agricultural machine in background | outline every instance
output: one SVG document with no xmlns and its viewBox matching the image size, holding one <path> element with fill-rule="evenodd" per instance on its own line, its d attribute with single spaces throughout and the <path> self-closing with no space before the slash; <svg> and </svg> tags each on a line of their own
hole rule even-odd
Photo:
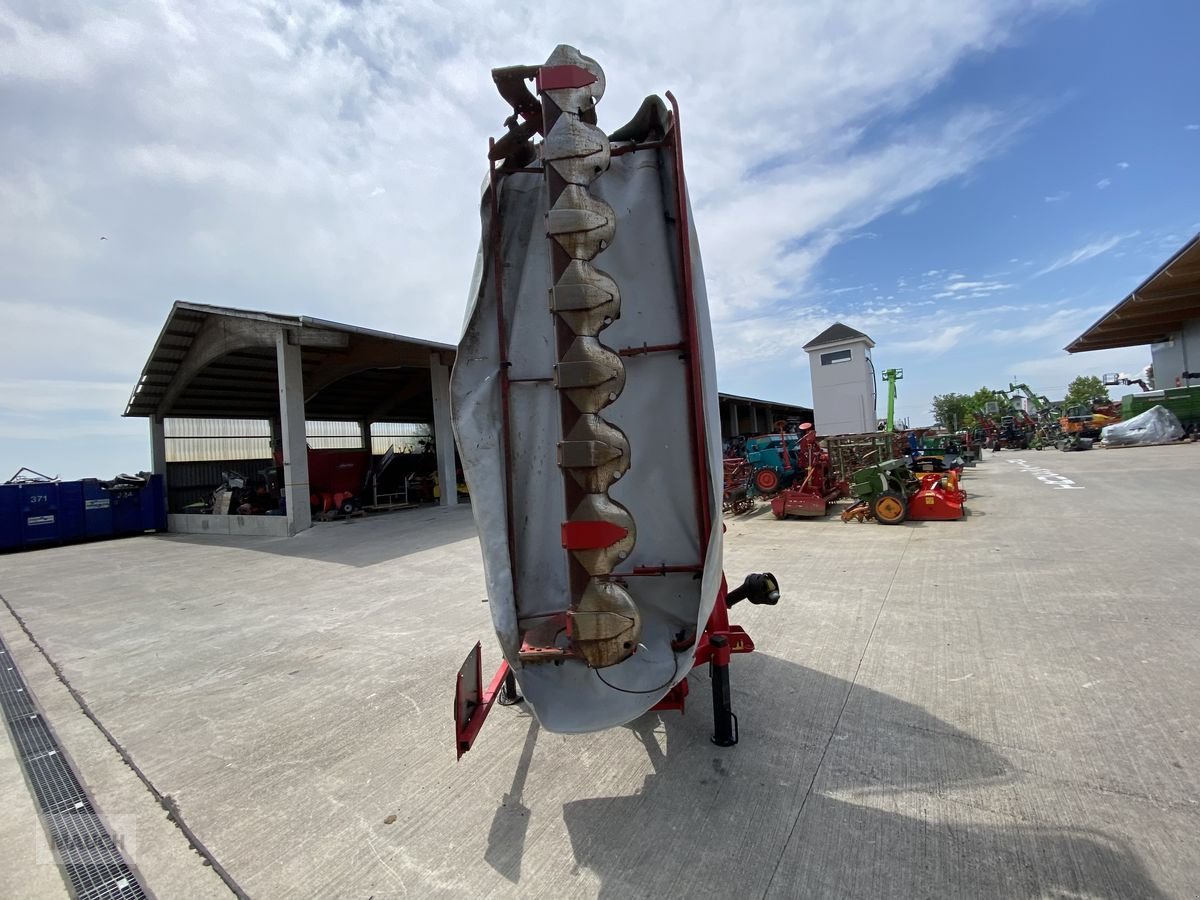
<svg viewBox="0 0 1200 900">
<path fill-rule="evenodd" d="M 966 493 L 958 486 L 958 472 L 914 474 L 901 459 L 892 459 L 858 470 L 850 479 L 849 492 L 856 501 L 841 514 L 842 522 L 873 520 L 886 525 L 898 525 L 910 520 L 951 520 L 963 518 Z"/>
<path fill-rule="evenodd" d="M 800 433 L 783 431 L 746 438 L 744 442 L 744 457 L 750 468 L 748 496 L 769 496 L 786 487 L 804 470 L 800 457 L 800 446 L 806 435 L 810 433 L 812 426 L 806 424 Z"/>
<path fill-rule="evenodd" d="M 827 513 L 829 503 L 846 496 L 853 473 L 867 465 L 904 456 L 904 439 L 899 435 L 889 432 L 874 432 L 852 435 L 835 435 L 819 441 L 811 431 L 800 444 L 797 457 L 799 468 L 804 474 L 772 498 L 772 513 L 780 519 L 791 516 L 820 517 Z"/>
<path fill-rule="evenodd" d="M 1022 392 L 1034 412 L 1034 416 L 1039 419 L 1044 417 L 1044 414 L 1050 409 L 1050 401 L 1045 395 L 1038 395 L 1025 383 L 1015 384 L 1009 383 L 1008 393 Z"/>
<path fill-rule="evenodd" d="M 1058 421 L 1058 432 L 1053 445 L 1061 451 L 1089 450 L 1095 441 L 1099 440 L 1103 428 L 1120 420 L 1120 414 L 1116 405 L 1106 401 L 1077 405 L 1067 408 Z"/>
<path fill-rule="evenodd" d="M 747 512 L 754 507 L 754 498 L 750 491 L 752 468 L 750 463 L 742 457 L 726 457 L 723 461 L 724 479 L 722 511 L 736 514 Z"/>
<path fill-rule="evenodd" d="M 884 430 L 889 433 L 895 432 L 895 402 L 898 392 L 896 382 L 903 379 L 903 369 L 889 368 L 882 373 L 881 380 L 888 385 L 887 394 L 887 415 L 884 425 Z"/>
<path fill-rule="evenodd" d="M 871 519 L 887 524 L 899 524 L 905 521 L 962 519 L 966 495 L 958 485 L 966 453 L 975 448 L 969 435 L 927 435 L 916 432 L 901 434 L 886 431 L 818 438 L 811 427 L 803 427 L 799 435 L 775 434 L 746 439 L 745 445 L 758 454 L 753 461 L 734 458 L 725 459 L 725 510 L 737 513 L 752 508 L 756 497 L 768 494 L 774 517 L 822 517 L 828 513 L 830 503 L 846 497 L 854 499 L 853 506 L 842 515 L 844 521 Z M 768 492 L 753 477 L 764 470 L 778 477 L 761 480 L 771 487 L 782 481 L 787 483 Z"/>
<path fill-rule="evenodd" d="M 1023 409 L 1012 401 L 1008 391 L 992 390 L 993 398 L 973 413 L 978 423 L 974 437 L 978 443 L 994 452 L 1005 449 L 1029 450 L 1037 425 L 1036 421 Z"/>
<path fill-rule="evenodd" d="M 1128 386 L 1137 385 L 1144 393 L 1152 390 L 1153 368 L 1148 365 L 1139 378 L 1123 373 L 1106 373 L 1102 379 L 1105 386 Z"/>
<path fill-rule="evenodd" d="M 908 432 L 908 455 L 910 468 L 916 472 L 944 472 L 952 470 L 961 470 L 966 466 L 974 466 L 979 460 L 979 448 L 973 441 L 969 432 L 958 432 L 951 434 L 931 433 L 927 431 L 915 430 Z"/>
<path fill-rule="evenodd" d="M 776 494 L 771 500 L 772 511 L 776 518 L 782 519 L 789 516 L 818 517 L 827 514 L 828 504 L 844 495 L 846 488 L 845 481 L 834 472 L 828 451 L 820 446 L 815 432 L 810 428 L 797 446 L 795 456 L 795 467 L 803 476 L 797 476 L 792 485 Z"/>
</svg>

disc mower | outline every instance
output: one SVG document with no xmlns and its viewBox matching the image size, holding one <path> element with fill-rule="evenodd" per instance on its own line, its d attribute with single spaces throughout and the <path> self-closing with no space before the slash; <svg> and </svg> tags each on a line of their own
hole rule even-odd
<svg viewBox="0 0 1200 900">
<path fill-rule="evenodd" d="M 857 500 L 841 514 L 842 522 L 873 520 L 886 525 L 899 525 L 908 520 L 952 520 L 964 517 L 963 506 L 967 494 L 959 488 L 957 472 L 914 474 L 901 459 L 894 459 L 858 470 L 851 479 L 849 493 Z"/>
</svg>

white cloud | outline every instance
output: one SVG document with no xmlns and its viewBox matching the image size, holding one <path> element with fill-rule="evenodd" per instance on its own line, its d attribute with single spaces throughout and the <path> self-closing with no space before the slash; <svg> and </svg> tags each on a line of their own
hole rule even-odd
<svg viewBox="0 0 1200 900">
<path fill-rule="evenodd" d="M 954 273 L 944 284 L 940 285 L 941 289 L 932 295 L 933 299 L 961 298 L 977 298 L 988 297 L 997 292 L 1012 288 L 1011 284 L 988 279 L 982 280 L 965 280 L 965 276 L 960 273 Z"/>
<path fill-rule="evenodd" d="M 7 109 L 0 123 L 0 314 L 0 379 L 70 393 L 72 381 L 133 382 L 173 298 L 301 313 L 440 339 L 456 338 L 479 236 L 478 199 L 488 137 L 500 134 L 507 110 L 491 84 L 489 67 L 541 61 L 564 35 L 602 63 L 609 89 L 599 109 L 602 127 L 614 128 L 631 115 L 644 95 L 670 87 L 680 97 L 689 177 L 720 341 L 730 337 L 739 319 L 803 295 L 812 268 L 833 248 L 883 213 L 913 205 L 925 191 L 966 174 L 1006 146 L 1025 121 L 1001 109 L 954 107 L 919 116 L 917 106 L 963 60 L 996 49 L 1054 4 L 1033 0 L 918 0 L 902 6 L 877 0 L 830 9 L 783 3 L 731 8 L 717 3 L 691 4 L 685 17 L 646 17 L 643 3 L 613 2 L 602 16 L 581 19 L 570 5 L 505 3 L 488 6 L 292 2 L 120 5 L 37 3 L 35 15 L 0 7 L 0 83 Z M 8 326 L 17 307 L 23 323 L 54 316 L 62 348 L 43 358 Z"/>
<path fill-rule="evenodd" d="M 1200 131 L 1200 124 L 1188 124 L 1184 126 L 1184 129 L 1188 131 Z"/>
<path fill-rule="evenodd" d="M 1048 266 L 1037 273 L 1038 276 L 1046 274 L 1093 259 L 1109 251 L 1115 247 L 1122 241 L 1135 236 L 1137 232 L 1125 235 L 1114 235 L 1096 240 L 1056 260 Z"/>
<path fill-rule="evenodd" d="M 126 395 L 136 379 L 157 335 L 160 325 L 131 323 L 103 312 L 60 308 L 29 302 L 0 300 L 0 383 L 8 386 L 9 390 L 0 390 L 0 409 L 5 406 L 21 381 L 57 381 L 64 385 L 90 381 L 111 382 L 126 378 Z M 123 403 L 116 412 L 123 411 Z"/>
<path fill-rule="evenodd" d="M 1097 182 L 1096 187 L 1101 190 L 1107 189 L 1112 184 L 1112 180 L 1106 177 L 1101 179 Z"/>
<path fill-rule="evenodd" d="M 996 343 L 1029 342 L 1050 339 L 1057 345 L 1064 345 L 1075 337 L 1102 313 L 1107 310 L 1107 305 L 1085 308 L 1061 308 L 1047 314 L 1043 308 L 1027 310 L 1024 315 L 1010 317 L 1011 327 L 991 328 L 987 334 L 988 340 Z"/>
<path fill-rule="evenodd" d="M 965 325 L 949 325 L 924 336 L 909 340 L 896 342 L 890 345 L 897 349 L 929 355 L 939 355 L 948 351 L 957 345 L 963 335 L 967 333 L 969 327 Z"/>
<path fill-rule="evenodd" d="M 7 414 L 42 416 L 47 413 L 64 411 L 109 413 L 121 407 L 128 399 L 131 384 L 121 381 L 81 381 L 61 379 L 21 379 L 0 381 L 0 416 Z"/>
<path fill-rule="evenodd" d="M 1117 168 L 1126 169 L 1130 168 L 1130 163 L 1123 161 L 1116 163 Z"/>
<path fill-rule="evenodd" d="M 1102 377 L 1104 373 L 1122 371 L 1137 372 L 1150 363 L 1150 354 L 1148 346 L 1133 347 L 1094 351 L 1072 355 L 1060 350 L 1040 357 L 1022 358 L 1016 357 L 1005 362 L 1005 370 L 1017 374 L 1020 380 L 1033 385 L 1038 392 L 1056 400 L 1064 397 L 1068 385 L 1075 377 L 1093 375 Z M 1126 388 L 1110 388 L 1112 395 L 1118 398 L 1131 390 Z"/>
<path fill-rule="evenodd" d="M 1045 196 L 1043 199 L 1045 203 L 1050 204 L 1061 202 L 1069 197 L 1070 193 L 1066 191 L 1059 191 L 1053 194 Z"/>
<path fill-rule="evenodd" d="M 1011 284 L 991 281 L 956 281 L 946 285 L 946 290 L 951 293 L 971 292 L 976 293 L 982 292 L 989 293 L 1010 288 Z"/>
</svg>

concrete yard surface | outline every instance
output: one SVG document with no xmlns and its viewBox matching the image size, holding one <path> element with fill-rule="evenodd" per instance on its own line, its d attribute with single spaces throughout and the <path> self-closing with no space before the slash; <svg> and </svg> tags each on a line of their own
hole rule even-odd
<svg viewBox="0 0 1200 900">
<path fill-rule="evenodd" d="M 742 741 L 728 750 L 712 746 L 708 673 L 694 671 L 687 713 L 651 713 L 622 728 L 580 737 L 547 733 L 523 707 L 495 708 L 472 751 L 456 764 L 451 715 L 454 675 L 474 641 L 483 640 L 485 667 L 500 661 L 484 597 L 480 554 L 469 509 L 422 509 L 317 527 L 294 538 L 199 535 L 146 537 L 0 557 L 0 634 L 103 815 L 128 830 L 137 873 L 156 896 L 417 897 L 1190 898 L 1200 896 L 1200 629 L 1196 610 L 1200 566 L 1199 445 L 1081 452 L 992 453 L 965 477 L 967 519 L 889 527 L 828 519 L 776 521 L 766 508 L 727 521 L 726 570 L 732 582 L 752 571 L 774 571 L 785 593 L 777 608 L 736 606 L 731 617 L 752 634 L 759 652 L 734 659 L 730 674 Z M 63 896 L 34 845 L 45 838 L 8 748 L 0 756 L 2 887 L 13 896 Z M 218 865 L 208 866 L 119 753 L 123 751 Z"/>
</svg>

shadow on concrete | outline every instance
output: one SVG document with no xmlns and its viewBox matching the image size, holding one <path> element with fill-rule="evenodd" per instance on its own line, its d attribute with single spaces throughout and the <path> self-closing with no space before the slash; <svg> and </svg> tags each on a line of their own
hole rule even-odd
<svg viewBox="0 0 1200 900">
<path fill-rule="evenodd" d="M 520 881 L 521 867 L 531 811 L 523 802 L 524 789 L 531 763 L 540 725 L 533 716 L 529 715 L 529 726 L 512 784 L 496 811 L 489 831 L 488 844 L 485 854 L 485 862 L 514 885 Z"/>
<path fill-rule="evenodd" d="M 999 752 L 916 706 L 814 670 L 756 653 L 733 661 L 734 707 L 740 718 L 741 744 L 725 750 L 711 745 L 710 683 L 706 671 L 692 672 L 688 714 L 650 713 L 625 726 L 643 743 L 654 771 L 635 795 L 569 801 L 562 808 L 577 867 L 597 874 L 601 881 L 600 896 L 615 898 L 697 895 L 807 897 L 1015 897 L 1162 898 L 1139 859 L 1122 842 L 1098 833 L 1023 825 L 976 824 L 1007 818 L 980 807 L 955 806 L 953 822 L 945 820 L 945 792 L 972 785 L 1010 785 L 1012 768 Z M 511 791 L 496 817 L 487 860 L 514 883 L 520 876 L 519 843 L 528 819 L 519 792 L 532 757 L 533 726 Z M 923 808 L 922 793 L 940 807 L 942 819 L 896 813 L 897 795 Z"/>
<path fill-rule="evenodd" d="M 321 523 L 293 537 L 272 537 L 184 534 L 159 535 L 156 539 L 313 560 L 357 567 L 367 567 L 467 540 L 475 541 L 477 534 L 469 504 L 448 509 L 432 506 L 374 514 L 365 517 Z"/>
</svg>

